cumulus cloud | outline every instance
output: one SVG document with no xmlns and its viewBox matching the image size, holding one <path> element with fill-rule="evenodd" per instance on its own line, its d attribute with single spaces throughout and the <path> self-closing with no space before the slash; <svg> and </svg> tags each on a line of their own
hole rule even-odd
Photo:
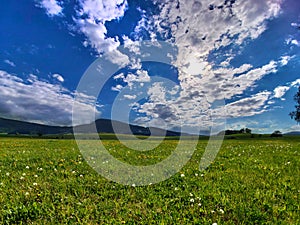
<svg viewBox="0 0 300 225">
<path fill-rule="evenodd" d="M 185 123 L 194 124 L 204 123 L 210 118 L 206 115 L 216 100 L 226 99 L 230 100 L 234 97 L 241 96 L 248 90 L 256 86 L 259 81 L 265 76 L 277 72 L 279 67 L 286 65 L 292 57 L 287 56 L 272 60 L 268 63 L 255 68 L 250 64 L 244 64 L 237 68 L 230 65 L 231 60 L 236 56 L 231 52 L 222 52 L 220 56 L 224 58 L 224 62 L 218 63 L 209 57 L 212 52 L 216 52 L 230 46 L 240 49 L 249 41 L 256 39 L 267 29 L 267 22 L 280 14 L 282 0 L 272 0 L 260 1 L 256 0 L 246 1 L 216 1 L 206 0 L 200 1 L 180 0 L 176 2 L 165 0 L 161 1 L 155 1 L 159 7 L 160 13 L 146 20 L 143 16 L 135 31 L 140 31 L 143 27 L 151 33 L 155 29 L 163 39 L 172 43 L 179 49 L 172 63 L 178 70 L 178 76 L 180 89 L 178 99 L 166 99 L 163 91 L 157 90 L 148 94 L 151 101 L 140 106 L 140 111 L 153 118 L 167 115 L 175 125 L 180 117 Z M 240 117 L 256 115 L 265 112 L 268 100 L 272 96 L 272 92 L 262 92 L 241 98 L 237 101 L 226 106 L 229 117 Z M 169 107 L 162 108 L 162 104 Z"/>
<path fill-rule="evenodd" d="M 112 87 L 111 90 L 114 91 L 120 92 L 123 88 L 123 86 L 118 84 L 118 85 Z"/>
<path fill-rule="evenodd" d="M 138 121 L 149 121 L 149 118 L 163 118 L 175 127 L 180 125 L 181 121 L 192 126 L 209 125 L 209 113 L 211 108 L 217 100 L 230 100 L 235 96 L 236 101 L 226 105 L 228 115 L 235 118 L 255 115 L 265 112 L 271 97 L 281 98 L 287 90 L 288 86 L 280 86 L 272 92 L 253 93 L 249 96 L 243 96 L 245 92 L 257 85 L 264 76 L 277 72 L 279 68 L 288 64 L 292 57 L 288 56 L 273 60 L 255 67 L 248 62 L 238 67 L 231 66 L 231 62 L 236 56 L 232 49 L 240 50 L 250 41 L 257 39 L 267 29 L 268 21 L 280 15 L 282 0 L 267 0 L 263 1 L 257 0 L 242 1 L 204 0 L 180 0 L 176 1 L 162 0 L 153 0 L 160 10 L 157 14 L 146 15 L 146 11 L 140 10 L 141 18 L 134 30 L 136 40 L 131 40 L 128 36 L 123 36 L 124 48 L 139 55 L 141 51 L 138 41 L 142 39 L 142 32 L 147 32 L 153 44 L 160 37 L 164 40 L 175 45 L 178 50 L 177 54 L 172 56 L 172 65 L 178 69 L 178 87 L 176 91 L 165 89 L 157 84 L 151 87 L 148 92 L 149 101 L 139 105 L 138 112 L 147 116 Z M 131 60 L 123 53 L 119 51 L 120 41 L 118 37 L 108 37 L 107 33 L 106 22 L 122 18 L 128 6 L 127 0 L 98 1 L 92 0 L 80 0 L 75 20 L 80 32 L 84 34 L 86 38 L 84 45 L 90 45 L 100 54 L 105 53 L 106 58 L 123 67 L 131 63 L 130 69 L 134 69 L 137 73 L 120 74 L 115 76 L 114 80 L 120 80 L 129 86 L 140 85 L 151 80 L 147 72 L 142 69 L 141 61 L 136 58 Z M 123 88 L 123 83 L 113 86 L 111 90 L 120 92 Z M 125 97 L 129 99 L 138 98 L 135 92 Z M 286 43 L 297 45 L 296 39 L 293 38 Z M 221 57 L 221 62 L 214 59 Z M 173 91 L 175 96 L 169 97 Z M 221 107 L 224 115 L 225 108 Z"/>
<path fill-rule="evenodd" d="M 53 84 L 40 80 L 34 75 L 30 75 L 27 81 L 16 76 L 10 74 L 4 71 L 0 71 L 0 105 L 1 103 L 0 113 L 1 117 L 16 119 L 52 125 L 72 125 L 72 110 L 73 104 L 77 104 L 80 111 L 79 114 L 83 120 L 77 122 L 86 123 L 90 122 L 85 115 L 89 115 L 88 113 L 93 112 L 99 116 L 100 114 L 98 110 L 94 106 L 95 99 L 89 96 L 85 96 L 84 101 L 80 101 L 74 102 L 74 98 L 75 94 L 64 88 L 60 85 Z"/>
<path fill-rule="evenodd" d="M 295 45 L 299 47 L 300 47 L 300 43 L 297 39 L 289 38 L 287 39 L 286 40 L 286 44 L 291 45 Z"/>
<path fill-rule="evenodd" d="M 293 81 L 291 84 L 292 87 L 299 86 L 300 84 L 300 79 L 296 79 L 298 80 Z"/>
<path fill-rule="evenodd" d="M 250 97 L 244 98 L 242 99 L 226 105 L 226 107 L 227 117 L 234 118 L 249 116 L 260 114 L 266 111 L 266 103 L 270 97 L 272 93 L 267 91 L 266 91 L 254 95 Z"/>
<path fill-rule="evenodd" d="M 275 88 L 273 92 L 274 92 L 272 97 L 275 98 L 281 98 L 281 100 L 285 100 L 282 98 L 291 88 L 295 87 L 298 87 L 300 84 L 300 79 L 298 79 L 292 82 L 290 82 L 283 86 L 279 86 Z"/>
<path fill-rule="evenodd" d="M 64 77 L 63 79 L 62 75 L 58 74 L 53 74 L 52 77 L 56 79 L 60 82 L 63 83 L 64 81 Z"/>
<path fill-rule="evenodd" d="M 274 97 L 277 98 L 282 98 L 290 88 L 291 87 L 285 86 L 279 86 L 275 88 L 274 91 Z"/>
<path fill-rule="evenodd" d="M 48 16 L 53 17 L 51 16 L 55 16 L 62 15 L 62 11 L 63 9 L 59 3 L 57 2 L 59 1 L 53 0 L 42 0 L 39 5 L 41 7 L 45 9 Z"/>
<path fill-rule="evenodd" d="M 83 43 L 89 43 L 99 54 L 111 52 L 112 59 L 117 59 L 123 57 L 120 63 L 123 67 L 127 63 L 126 56 L 122 55 L 117 49 L 120 45 L 118 38 L 107 37 L 107 30 L 105 24 L 107 21 L 111 21 L 123 17 L 128 5 L 126 0 L 113 0 L 107 1 L 85 0 L 79 0 L 80 9 L 77 11 L 78 17 L 75 21 L 81 32 L 87 37 L 87 41 Z"/>
</svg>

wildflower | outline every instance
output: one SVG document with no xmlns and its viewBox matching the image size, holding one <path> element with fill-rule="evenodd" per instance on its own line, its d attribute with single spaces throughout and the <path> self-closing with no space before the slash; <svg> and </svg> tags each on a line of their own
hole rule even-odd
<svg viewBox="0 0 300 225">
<path fill-rule="evenodd" d="M 80 177 L 83 177 L 82 173 L 81 175 L 80 173 Z"/>
<path fill-rule="evenodd" d="M 181 174 L 181 177 L 185 177 L 185 175 L 183 174 Z"/>
<path fill-rule="evenodd" d="M 21 174 L 24 176 L 26 176 L 26 173 Z"/>
<path fill-rule="evenodd" d="M 27 192 L 25 192 L 26 197 L 28 195 L 30 194 Z"/>
<path fill-rule="evenodd" d="M 224 210 L 223 209 L 219 209 L 219 212 L 222 214 L 224 214 Z"/>
<path fill-rule="evenodd" d="M 72 171 L 73 174 L 77 172 L 76 171 Z"/>
<path fill-rule="evenodd" d="M 176 186 L 174 190 L 176 191 L 179 190 Z"/>
<path fill-rule="evenodd" d="M 10 174 L 11 173 L 6 173 L 6 176 L 9 176 Z"/>
<path fill-rule="evenodd" d="M 201 177 L 205 176 L 203 175 L 205 174 L 201 174 Z"/>
<path fill-rule="evenodd" d="M 136 187 L 136 185 L 134 184 L 132 184 L 132 187 Z"/>
<path fill-rule="evenodd" d="M 26 169 L 29 169 L 29 166 L 26 166 Z"/>
<path fill-rule="evenodd" d="M 200 203 L 198 203 L 198 206 L 201 207 L 203 205 Z"/>
<path fill-rule="evenodd" d="M 198 175 L 198 173 L 195 173 L 196 178 Z"/>
<path fill-rule="evenodd" d="M 25 179 L 22 175 L 20 178 L 20 180 L 24 180 Z"/>
<path fill-rule="evenodd" d="M 37 176 L 39 175 L 34 175 L 35 178 L 39 177 Z"/>
<path fill-rule="evenodd" d="M 33 186 L 37 186 L 37 183 L 33 183 Z"/>
<path fill-rule="evenodd" d="M 3 182 L 2 183 L 1 181 L 0 186 L 3 186 Z"/>
<path fill-rule="evenodd" d="M 217 223 L 213 223 L 212 225 L 217 225 Z"/>
<path fill-rule="evenodd" d="M 189 194 L 191 198 L 193 195 L 191 192 L 190 194 Z"/>
<path fill-rule="evenodd" d="M 191 203 L 194 203 L 194 199 L 192 197 L 190 200 Z"/>
</svg>

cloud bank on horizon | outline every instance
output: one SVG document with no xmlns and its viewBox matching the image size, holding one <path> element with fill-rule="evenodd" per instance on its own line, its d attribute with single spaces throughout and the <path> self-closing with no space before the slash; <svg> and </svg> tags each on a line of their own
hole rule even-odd
<svg viewBox="0 0 300 225">
<path fill-rule="evenodd" d="M 219 117 L 226 117 L 233 125 L 228 124 L 228 128 L 236 128 L 237 120 L 248 118 L 257 119 L 279 108 L 281 103 L 286 102 L 285 95 L 292 89 L 300 85 L 299 73 L 285 80 L 277 76 L 292 63 L 294 67 L 300 66 L 295 63 L 299 57 L 300 37 L 297 27 L 299 20 L 288 23 L 286 12 L 295 1 L 281 0 L 250 1 L 228 0 L 176 0 L 172 1 L 162 0 L 155 0 L 139 3 L 123 0 L 98 1 L 94 0 L 79 0 L 78 4 L 70 6 L 68 2 L 53 0 L 44 0 L 34 4 L 38 8 L 42 8 L 54 24 L 57 19 L 64 22 L 70 34 L 80 37 L 82 45 L 88 50 L 96 52 L 96 56 L 107 55 L 111 61 L 129 70 L 114 76 L 115 83 L 111 88 L 111 92 L 119 92 L 127 85 L 142 85 L 150 82 L 151 77 L 139 59 L 131 59 L 119 49 L 122 44 L 129 51 L 139 53 L 141 40 L 150 40 L 156 47 L 159 41 L 164 41 L 177 48 L 177 54 L 170 56 L 172 65 L 177 69 L 177 82 L 178 86 L 173 99 L 167 96 L 168 91 L 155 82 L 148 93 L 149 97 L 147 101 L 136 104 L 134 109 L 139 116 L 134 119 L 136 123 L 159 125 L 159 119 L 163 118 L 171 126 L 176 127 L 183 123 L 193 126 L 209 127 L 210 116 L 208 112 L 218 100 L 225 99 L 225 105 L 212 111 Z M 68 124 L 71 117 L 72 98 L 75 92 L 62 87 L 68 74 L 52 73 L 51 77 L 53 84 L 43 81 L 35 75 L 31 75 L 32 81 L 22 79 L 5 71 L 1 71 L 2 87 L 0 92 L 3 108 L 2 116 L 20 118 L 27 120 L 53 124 Z M 274 52 L 265 52 L 262 46 L 270 41 L 271 50 L 277 40 L 282 41 L 280 50 L 274 49 Z M 285 22 L 282 26 L 291 27 L 286 29 L 293 32 L 282 35 L 273 23 L 281 20 Z M 91 109 L 91 101 L 81 105 L 95 111 L 97 115 L 103 114 L 100 108 Z M 132 101 L 138 97 L 138 93 L 134 92 L 123 97 Z M 10 86 L 23 87 L 14 91 L 15 95 L 7 95 Z M 12 67 L 19 66 L 11 59 L 5 59 L 4 62 Z M 45 92 L 47 97 L 30 95 L 34 88 L 35 93 Z M 47 114 L 58 111 L 61 116 L 54 118 Z M 255 52 L 254 42 L 259 44 L 261 52 Z M 278 37 L 268 36 L 268 32 L 277 33 Z M 29 107 L 21 104 L 26 102 L 33 104 Z M 267 126 L 260 131 L 267 131 L 272 126 Z M 252 56 L 259 53 L 258 61 Z M 66 10 L 72 6 L 72 13 Z M 111 24 L 115 24 L 117 28 L 113 29 Z M 272 83 L 269 87 L 264 82 Z M 84 118 L 84 108 L 81 116 Z M 20 96 L 21 88 L 24 93 Z M 15 104 L 15 109 L 10 104 Z"/>
</svg>

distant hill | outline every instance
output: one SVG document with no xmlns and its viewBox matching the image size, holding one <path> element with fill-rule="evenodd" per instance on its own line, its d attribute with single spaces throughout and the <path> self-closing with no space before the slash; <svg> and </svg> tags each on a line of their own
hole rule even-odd
<svg viewBox="0 0 300 225">
<path fill-rule="evenodd" d="M 45 125 L 27 122 L 15 120 L 0 118 L 0 132 L 2 133 L 15 134 L 42 134 L 57 134 L 72 133 L 72 127 L 68 127 L 52 126 Z"/>
<path fill-rule="evenodd" d="M 292 136 L 296 136 L 300 135 L 300 131 L 292 131 L 294 132 L 290 132 L 283 134 L 286 135 Z"/>
<path fill-rule="evenodd" d="M 73 133 L 73 127 L 69 126 L 52 126 L 15 120 L 0 118 L 0 133 L 17 134 L 41 135 L 56 134 L 62 134 Z M 100 133 L 114 133 L 113 124 L 117 129 L 116 133 L 123 134 L 128 134 L 143 135 L 147 136 L 151 135 L 158 136 L 180 136 L 182 133 L 162 129 L 158 128 L 151 128 L 134 125 L 129 125 L 125 123 L 116 121 L 112 121 L 107 119 L 99 119 L 95 121 L 97 132 Z M 92 129 L 93 123 L 89 124 L 81 125 L 75 127 L 76 132 L 85 133 L 90 133 Z M 188 135 L 187 133 L 182 135 Z"/>
</svg>

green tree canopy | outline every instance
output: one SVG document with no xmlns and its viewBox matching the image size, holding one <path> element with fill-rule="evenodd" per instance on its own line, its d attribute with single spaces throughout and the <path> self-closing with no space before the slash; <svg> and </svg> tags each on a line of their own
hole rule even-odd
<svg viewBox="0 0 300 225">
<path fill-rule="evenodd" d="M 294 119 L 298 124 L 300 121 L 300 87 L 299 85 L 298 91 L 294 97 L 295 102 L 296 100 L 296 103 L 295 107 L 297 109 L 289 114 L 293 120 Z"/>
</svg>

